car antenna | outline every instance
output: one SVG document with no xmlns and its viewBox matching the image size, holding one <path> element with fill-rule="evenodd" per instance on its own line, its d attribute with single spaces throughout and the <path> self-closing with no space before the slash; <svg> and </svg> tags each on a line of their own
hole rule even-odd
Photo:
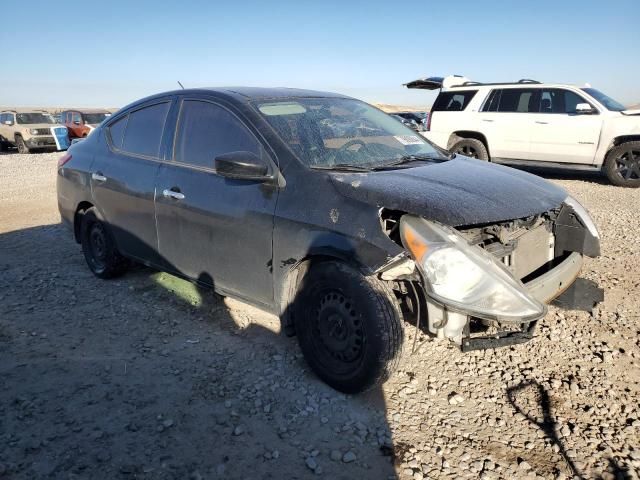
<svg viewBox="0 0 640 480">
<path fill-rule="evenodd" d="M 183 90 L 185 89 L 181 82 L 178 80 L 177 82 L 179 85 Z"/>
</svg>

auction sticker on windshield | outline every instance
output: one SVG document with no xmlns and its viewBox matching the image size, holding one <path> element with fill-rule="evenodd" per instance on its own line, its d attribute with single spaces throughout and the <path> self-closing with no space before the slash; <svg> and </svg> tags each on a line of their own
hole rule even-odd
<svg viewBox="0 0 640 480">
<path fill-rule="evenodd" d="M 403 135 L 399 136 L 394 136 L 394 138 L 404 145 L 412 145 L 425 144 L 426 142 L 422 140 L 418 137 L 413 135 Z"/>
</svg>

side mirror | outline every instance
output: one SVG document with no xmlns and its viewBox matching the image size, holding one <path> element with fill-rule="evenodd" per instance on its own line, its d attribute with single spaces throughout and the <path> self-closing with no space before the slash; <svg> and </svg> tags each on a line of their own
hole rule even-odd
<svg viewBox="0 0 640 480">
<path fill-rule="evenodd" d="M 14 123 L 10 120 L 7 120 L 3 122 L 4 124 L 8 126 L 12 126 L 13 124 Z"/>
<path fill-rule="evenodd" d="M 592 114 L 596 112 L 596 110 L 592 108 L 591 104 L 585 103 L 580 103 L 576 105 L 576 108 L 575 113 L 578 114 Z"/>
<path fill-rule="evenodd" d="M 264 161 L 259 158 L 256 154 L 246 151 L 228 152 L 215 158 L 215 168 L 217 173 L 222 176 L 228 178 L 235 179 L 254 180 L 265 181 L 271 178 L 268 174 L 268 168 Z"/>
<path fill-rule="evenodd" d="M 79 125 L 82 123 L 78 120 L 74 120 L 73 123 L 75 125 Z"/>
</svg>

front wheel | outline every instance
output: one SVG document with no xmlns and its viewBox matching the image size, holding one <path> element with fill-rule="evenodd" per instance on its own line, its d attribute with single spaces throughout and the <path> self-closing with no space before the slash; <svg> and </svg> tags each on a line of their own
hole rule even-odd
<svg viewBox="0 0 640 480">
<path fill-rule="evenodd" d="M 636 188 L 640 187 L 640 141 L 622 143 L 610 150 L 606 157 L 603 168 L 604 172 L 612 184 L 619 186 L 626 187 Z"/>
<path fill-rule="evenodd" d="M 30 149 L 27 146 L 22 137 L 23 136 L 16 136 L 16 143 L 18 151 L 21 154 L 26 154 L 30 153 Z"/>
<path fill-rule="evenodd" d="M 356 270 L 343 263 L 331 261 L 317 264 L 311 267 L 302 278 L 294 305 L 295 327 L 302 353 L 312 369 L 320 378 L 336 390 L 346 393 L 359 393 L 385 381 L 395 370 L 401 354 L 404 336 L 401 312 L 396 298 L 388 285 L 376 277 L 365 277 Z"/>
<path fill-rule="evenodd" d="M 86 211 L 82 217 L 81 232 L 81 243 L 83 252 L 88 265 L 93 274 L 99 278 L 106 279 L 113 278 L 121 275 L 127 270 L 128 262 L 119 252 L 107 225 L 97 218 L 95 208 L 91 208 Z"/>
<path fill-rule="evenodd" d="M 487 161 L 489 160 L 489 155 L 486 146 L 479 140 L 471 138 L 464 138 L 455 142 L 450 149 L 450 152 L 480 160 Z"/>
</svg>

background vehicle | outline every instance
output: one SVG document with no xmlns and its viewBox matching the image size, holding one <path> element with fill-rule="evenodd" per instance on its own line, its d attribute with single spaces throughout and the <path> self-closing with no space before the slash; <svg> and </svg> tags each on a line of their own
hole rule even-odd
<svg viewBox="0 0 640 480">
<path fill-rule="evenodd" d="M 178 275 L 281 315 L 284 332 L 297 335 L 303 354 L 317 375 L 339 391 L 358 392 L 386 379 L 396 367 L 403 344 L 403 320 L 421 322 L 435 335 L 448 338 L 464 348 L 481 348 L 524 342 L 531 338 L 533 325 L 547 312 L 543 304 L 571 285 L 582 266 L 582 255 L 599 255 L 599 236 L 588 214 L 559 187 L 524 172 L 448 154 L 376 108 L 355 99 L 313 90 L 238 88 L 180 90 L 150 97 L 125 107 L 71 149 L 59 162 L 57 181 L 59 209 L 64 222 L 71 226 L 93 274 L 103 279 L 123 274 L 130 259 Z"/>
<path fill-rule="evenodd" d="M 424 131 L 426 128 L 426 120 L 429 113 L 423 112 L 396 112 L 394 114 L 412 122 L 414 122 L 417 126 L 417 131 Z"/>
<path fill-rule="evenodd" d="M 51 116 L 47 112 L 28 110 L 5 110 L 0 113 L 0 150 L 5 150 L 11 146 L 17 147 L 20 153 L 28 153 L 33 150 L 66 150 L 69 145 L 67 129 L 63 126 L 56 124 Z"/>
<path fill-rule="evenodd" d="M 402 124 L 416 132 L 421 131 L 422 131 L 420 124 L 413 119 L 407 118 L 400 115 L 396 113 L 390 114 L 390 115 L 402 123 Z"/>
<path fill-rule="evenodd" d="M 622 105 L 594 88 L 560 84 L 546 84 L 526 79 L 511 83 L 479 83 L 457 76 L 434 77 L 408 82 L 407 87 L 440 91 L 431 111 L 425 136 L 438 145 L 451 151 L 483 160 L 506 164 L 566 168 L 597 171 L 602 170 L 613 184 L 628 187 L 640 187 L 640 111 L 627 109 Z"/>
<path fill-rule="evenodd" d="M 111 115 L 110 111 L 98 109 L 72 109 L 61 112 L 60 114 L 62 122 L 68 129 L 70 138 L 84 138 L 102 122 Z"/>
</svg>

